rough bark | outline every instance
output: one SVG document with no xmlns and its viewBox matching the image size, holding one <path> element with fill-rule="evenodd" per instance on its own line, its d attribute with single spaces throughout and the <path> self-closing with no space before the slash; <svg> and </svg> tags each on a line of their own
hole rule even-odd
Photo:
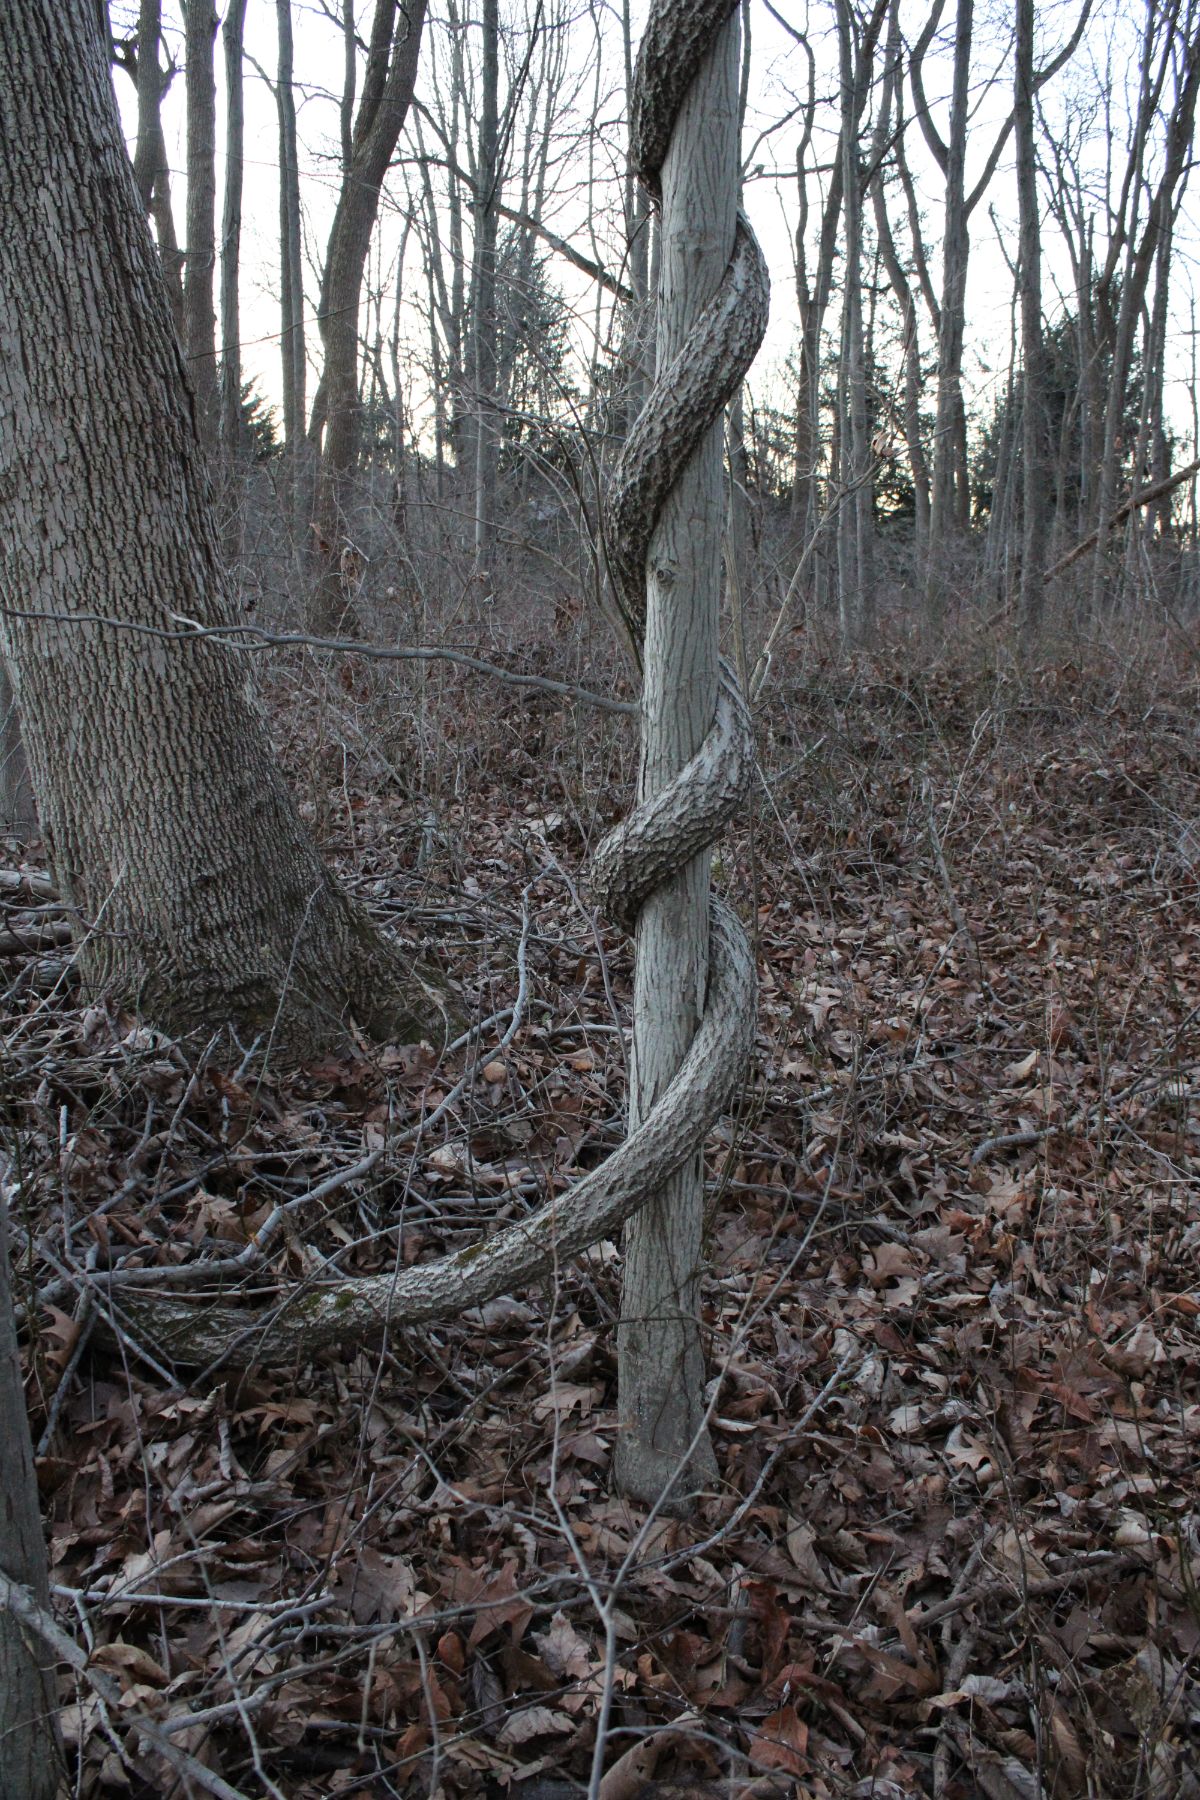
<svg viewBox="0 0 1200 1800">
<path fill-rule="evenodd" d="M 236 1019 L 250 1031 L 275 1032 L 298 1048 L 344 1040 L 348 1015 L 391 1036 L 419 1037 L 435 1010 L 427 990 L 345 896 L 326 872 L 271 761 L 264 727 L 234 656 L 206 637 L 178 633 L 180 619 L 218 630 L 237 616 L 218 550 L 209 485 L 159 270 L 132 181 L 92 0 L 36 0 L 0 15 L 0 470 L 0 646 L 10 659 L 48 846 L 63 897 L 88 925 L 80 953 L 84 975 L 173 1026 Z"/>
<path fill-rule="evenodd" d="M 219 407 L 214 298 L 215 268 L 215 178 L 216 99 L 213 61 L 217 21 L 214 0 L 186 0 L 185 76 L 187 111 L 187 242 L 184 277 L 184 311 L 185 341 L 199 434 L 207 452 L 215 457 L 218 437 Z"/>
<path fill-rule="evenodd" d="M 363 276 L 378 208 L 381 186 L 408 113 L 416 77 L 427 0 L 376 0 L 363 84 L 353 130 L 350 167 L 344 177 L 329 237 L 317 315 L 324 353 L 319 410 L 315 406 L 308 436 L 314 441 L 323 429 L 315 508 L 315 524 L 319 559 L 309 609 L 309 626 L 321 632 L 342 624 L 353 613 L 342 587 L 340 568 L 351 482 L 360 450 L 361 420 L 358 390 L 358 319 Z"/>
<path fill-rule="evenodd" d="M 0 1573 L 30 1589 L 40 1605 L 49 1610 L 48 1568 L 25 1405 L 9 1274 L 7 1196 L 0 1185 L 0 1443 L 4 1445 L 0 1493 Z M 54 1800 L 62 1773 L 62 1749 L 57 1727 L 57 1696 L 52 1662 L 40 1641 L 24 1631 L 11 1612 L 0 1606 L 0 1793 L 8 1800 Z"/>
<path fill-rule="evenodd" d="M 695 1154 L 628 1226 L 618 1345 L 619 1434 L 615 1459 L 617 1483 L 632 1498 L 653 1503 L 672 1482 L 682 1494 L 711 1482 L 717 1465 L 704 1423 L 704 1364 L 699 1313 L 704 1187 L 701 1157 Z M 721 549 L 722 428 L 718 418 L 668 496 L 648 549 L 640 797 L 651 798 L 697 752 L 708 730 L 716 701 Z M 723 282 L 734 241 L 738 187 L 739 24 L 736 13 L 724 26 L 683 103 L 663 166 L 657 366 L 667 366 L 687 341 L 700 312 Z M 637 926 L 631 1126 L 645 1117 L 683 1059 L 702 1013 L 707 973 L 709 857 L 704 851 L 646 900 Z"/>
</svg>

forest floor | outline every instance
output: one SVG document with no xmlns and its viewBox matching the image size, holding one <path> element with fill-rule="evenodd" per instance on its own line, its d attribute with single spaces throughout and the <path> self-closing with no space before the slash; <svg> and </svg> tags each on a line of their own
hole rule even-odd
<svg viewBox="0 0 1200 1800">
<path fill-rule="evenodd" d="M 506 1017 L 455 1058 L 401 1044 L 287 1073 L 228 1039 L 178 1043 L 81 999 L 47 954 L 7 954 L 2 1118 L 13 1173 L 16 1270 L 59 1622 L 123 1691 L 118 1713 L 83 1678 L 63 1691 L 78 1796 L 199 1794 L 129 1722 L 206 1711 L 172 1742 L 243 1795 L 562 1799 L 587 1793 L 598 1717 L 611 1701 L 601 1800 L 696 1796 L 1197 1797 L 1200 1785 L 1200 688 L 1187 672 L 912 670 L 883 657 L 852 670 L 811 655 L 776 682 L 762 720 L 759 800 L 715 870 L 757 932 L 762 981 L 759 1051 L 740 1111 L 709 1142 L 712 1209 L 704 1303 L 719 1484 L 688 1520 L 647 1516 L 610 1492 L 620 1251 L 606 1243 L 552 1284 L 365 1352 L 282 1373 L 173 1375 L 103 1330 L 127 1274 L 239 1253 L 275 1208 L 334 1181 L 325 1199 L 292 1211 L 254 1285 L 417 1262 L 520 1215 L 602 1158 L 621 1135 L 630 950 L 587 911 L 584 853 L 627 802 L 630 725 L 438 671 L 389 698 L 385 676 L 281 677 L 274 699 L 280 747 L 315 826 L 354 889 L 451 972 L 481 1020 L 512 1006 L 526 966 L 525 1012 L 501 1056 Z M 38 936 L 46 897 L 9 885 L 7 931 Z M 434 1129 L 389 1147 L 452 1095 Z M 382 1147 L 369 1174 L 335 1181 Z"/>
</svg>

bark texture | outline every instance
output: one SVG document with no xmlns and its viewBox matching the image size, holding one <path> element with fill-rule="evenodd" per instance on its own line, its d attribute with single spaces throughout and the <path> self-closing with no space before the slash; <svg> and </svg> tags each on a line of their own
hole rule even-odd
<svg viewBox="0 0 1200 1800">
<path fill-rule="evenodd" d="M 41 1606 L 49 1610 L 48 1568 L 25 1405 L 9 1275 L 7 1200 L 0 1188 L 0 1441 L 3 1445 L 3 1472 L 0 1476 L 0 1573 L 29 1588 Z M 62 1771 L 62 1751 L 57 1728 L 57 1697 L 52 1662 L 42 1644 L 24 1631 L 10 1611 L 0 1606 L 0 1793 L 8 1800 L 55 1800 Z"/>
<path fill-rule="evenodd" d="M 235 656 L 185 624 L 220 630 L 235 617 L 218 549 L 207 471 L 187 403 L 185 372 L 120 131 L 95 10 L 88 0 L 36 0 L 0 14 L 0 473 L 0 645 L 10 659 L 48 846 L 63 896 L 88 924 L 79 952 L 85 977 L 175 1027 L 237 1018 L 250 1031 L 276 1031 L 298 1048 L 342 1040 L 348 1015 L 386 1035 L 419 1036 L 437 1012 L 429 991 L 343 894 L 323 866 L 270 759 L 265 729 Z"/>
</svg>

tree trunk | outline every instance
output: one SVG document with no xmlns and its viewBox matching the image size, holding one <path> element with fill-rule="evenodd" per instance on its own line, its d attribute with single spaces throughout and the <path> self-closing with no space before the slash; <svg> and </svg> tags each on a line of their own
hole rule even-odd
<svg viewBox="0 0 1200 1800">
<path fill-rule="evenodd" d="M 1047 432 L 1046 376 L 1041 313 L 1041 253 L 1034 122 L 1034 0 L 1016 0 L 1015 117 L 1020 248 L 1019 281 L 1022 328 L 1023 380 L 1022 423 L 1023 536 L 1019 608 L 1021 634 L 1027 645 L 1037 641 L 1043 619 L 1050 474 Z"/>
<path fill-rule="evenodd" d="M 40 1606 L 49 1609 L 49 1579 L 14 1318 L 8 1258 L 8 1212 L 5 1186 L 0 1184 L 0 1441 L 4 1446 L 3 1474 L 0 1478 L 0 1572 L 29 1589 Z M 27 1635 L 9 1610 L 0 1606 L 0 1793 L 8 1800 L 55 1800 L 64 1765 L 57 1721 L 57 1694 L 52 1662 L 40 1641 Z"/>
<path fill-rule="evenodd" d="M 965 187 L 965 165 L 969 112 L 969 82 L 974 0 L 958 0 L 949 140 L 942 164 L 946 180 L 945 218 L 942 251 L 943 276 L 941 296 L 937 399 L 925 605 L 933 632 L 941 633 L 946 614 L 949 549 L 959 521 L 958 471 L 962 410 L 961 377 L 965 322 L 965 296 L 969 249 L 968 218 Z M 917 104 L 923 121 L 928 117 L 922 89 L 917 91 Z"/>
<path fill-rule="evenodd" d="M 343 180 L 329 238 L 318 309 L 318 323 L 324 350 L 320 412 L 310 423 L 310 442 L 324 429 L 314 509 L 319 560 L 309 606 L 309 625 L 320 632 L 343 625 L 353 609 L 342 587 L 341 566 L 352 480 L 362 439 L 358 387 L 359 309 L 364 270 L 378 209 L 380 190 L 412 101 L 427 0 L 376 0 L 363 86 L 354 125 L 350 167 Z"/>
<path fill-rule="evenodd" d="M 717 1465 L 705 1425 L 699 1307 L 704 1190 L 703 1158 L 697 1153 L 628 1226 L 618 1356 L 620 1432 L 614 1461 L 618 1484 L 632 1498 L 652 1504 L 673 1481 L 677 1498 L 711 1481 Z M 715 710 L 722 525 L 723 421 L 718 417 L 667 499 L 649 547 L 642 717 L 641 798 L 658 792 L 698 750 Z M 664 369 L 688 339 L 694 321 L 723 279 L 733 246 L 739 182 L 738 108 L 739 24 L 736 12 L 722 28 L 683 104 L 663 167 L 657 368 Z M 703 1010 L 708 964 L 709 855 L 705 851 L 649 898 L 640 914 L 637 928 L 631 1128 L 644 1118 L 682 1061 Z"/>
<path fill-rule="evenodd" d="M 302 237 L 300 206 L 296 115 L 293 82 L 293 44 L 291 0 L 277 0 L 277 77 L 275 91 L 279 130 L 279 170 L 282 392 L 289 506 L 294 545 L 301 555 L 306 549 L 306 366 Z"/>
<path fill-rule="evenodd" d="M 486 582 L 494 549 L 496 488 L 498 453 L 497 376 L 497 253 L 499 29 L 498 0 L 482 0 L 482 95 L 476 179 L 474 314 L 473 325 L 476 420 L 475 445 L 476 452 L 474 520 L 475 572 Z"/>
<path fill-rule="evenodd" d="M 178 247 L 171 202 L 170 173 L 161 121 L 161 101 L 173 77 L 174 69 L 163 72 L 159 60 L 161 29 L 161 0 L 141 0 L 138 28 L 136 76 L 138 123 L 134 167 L 139 194 L 143 205 L 154 221 L 173 322 L 182 342 L 184 338 L 183 259 Z"/>
<path fill-rule="evenodd" d="M 227 111 L 225 180 L 221 253 L 221 310 L 222 334 L 221 387 L 221 439 L 227 474 L 235 476 L 242 444 L 239 278 L 244 150 L 243 36 L 247 0 L 230 0 L 223 27 Z M 238 498 L 234 496 L 235 517 Z"/>
<path fill-rule="evenodd" d="M 215 261 L 215 87 L 213 60 L 217 22 L 214 0 L 188 0 L 185 9 L 186 32 L 187 170 L 187 243 L 184 278 L 185 343 L 201 442 L 215 463 L 219 417 L 214 299 Z"/>
<path fill-rule="evenodd" d="M 49 851 L 64 898 L 89 925 L 80 953 L 85 976 L 174 1027 L 236 1019 L 249 1031 L 275 1032 L 298 1047 L 345 1041 L 347 1015 L 390 1036 L 418 1037 L 433 1010 L 427 990 L 328 876 L 270 759 L 265 731 L 235 656 L 177 621 L 220 632 L 237 617 L 219 557 L 208 479 L 186 401 L 184 374 L 157 264 L 135 194 L 92 0 L 37 0 L 0 11 L 0 191 L 5 195 L 5 230 L 0 236 L 0 308 L 13 348 L 0 364 L 0 541 L 8 547 L 0 575 L 0 644 L 11 664 Z"/>
</svg>

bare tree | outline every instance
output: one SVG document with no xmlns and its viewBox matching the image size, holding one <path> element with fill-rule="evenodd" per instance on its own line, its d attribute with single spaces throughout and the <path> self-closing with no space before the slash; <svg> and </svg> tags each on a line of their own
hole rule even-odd
<svg viewBox="0 0 1200 1800">
<path fill-rule="evenodd" d="M 222 29 L 226 92 L 226 160 L 221 242 L 221 443 L 228 470 L 234 469 L 242 439 L 241 394 L 240 300 L 239 291 L 244 143 L 243 41 L 247 0 L 230 0 Z"/>
<path fill-rule="evenodd" d="M 201 441 L 214 459 L 218 438 L 219 408 L 214 299 L 215 267 L 216 115 L 213 59 L 217 22 L 214 0 L 186 0 L 185 76 L 187 109 L 187 239 L 184 275 L 184 313 L 185 343 Z"/>
<path fill-rule="evenodd" d="M 184 340 L 183 258 L 178 246 L 171 201 L 170 171 L 161 119 L 161 104 L 176 71 L 172 63 L 163 68 L 160 61 L 161 25 L 161 0 L 141 0 L 136 39 L 113 45 L 115 60 L 134 80 L 137 96 L 137 133 L 134 157 L 135 180 L 142 204 L 154 223 L 173 320 L 180 339 Z"/>
<path fill-rule="evenodd" d="M 1049 512 L 1046 373 L 1042 326 L 1041 275 L 1041 228 L 1038 202 L 1034 110 L 1034 0 L 1017 0 L 1014 113 L 1016 136 L 1020 250 L 1018 272 L 1022 329 L 1022 408 L 1023 534 L 1020 595 L 1021 632 L 1027 641 L 1035 640 L 1040 631 L 1044 604 L 1045 566 Z"/>
<path fill-rule="evenodd" d="M 291 0 L 276 0 L 277 40 L 277 70 L 274 88 L 279 132 L 280 277 L 281 309 L 280 350 L 281 354 L 284 433 L 291 517 L 294 536 L 299 544 L 306 526 L 306 343 L 304 305 L 303 256 L 294 78 L 294 55 Z"/>
<path fill-rule="evenodd" d="M 324 354 L 323 370 L 309 426 L 309 442 L 321 445 L 314 518 L 319 558 L 309 609 L 309 623 L 319 631 L 342 620 L 350 610 L 340 571 L 350 487 L 362 439 L 358 385 L 359 311 L 364 271 L 377 214 L 381 187 L 407 116 L 415 83 L 427 0 L 376 0 L 362 85 L 351 138 L 349 167 L 345 170 L 326 251 L 317 316 Z"/>
</svg>

